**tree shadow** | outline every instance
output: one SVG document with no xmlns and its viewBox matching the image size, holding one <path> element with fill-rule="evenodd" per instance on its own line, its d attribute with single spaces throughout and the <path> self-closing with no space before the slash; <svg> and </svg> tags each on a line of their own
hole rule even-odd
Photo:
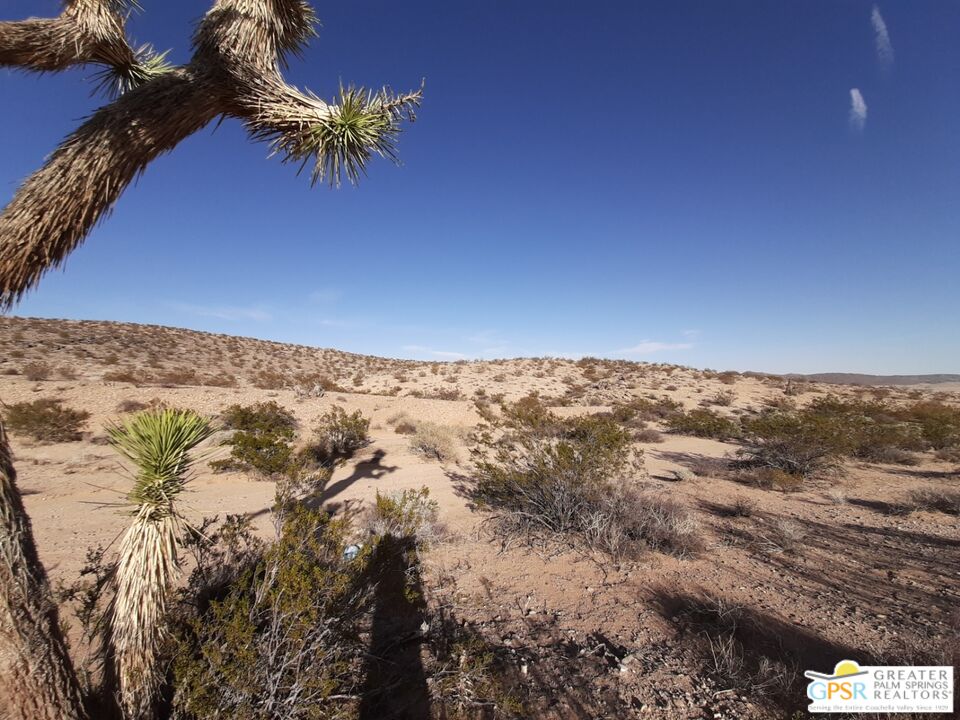
<svg viewBox="0 0 960 720">
<path fill-rule="evenodd" d="M 415 538 L 386 535 L 377 543 L 367 571 L 371 582 L 375 583 L 374 604 L 369 646 L 364 665 L 364 682 L 359 710 L 359 720 L 429 720 L 431 716 L 430 696 L 421 655 L 426 608 Z"/>
<path fill-rule="evenodd" d="M 650 450 L 649 454 L 654 457 L 680 465 L 692 471 L 699 476 L 726 479 L 730 476 L 731 462 L 730 458 L 719 458 L 698 453 L 658 450 Z"/>
<path fill-rule="evenodd" d="M 960 590 L 956 586 L 955 568 L 960 566 L 960 541 L 935 535 L 883 527 L 873 527 L 847 523 L 837 526 L 810 520 L 796 520 L 803 528 L 806 539 L 800 552 L 794 555 L 784 553 L 767 555 L 766 564 L 776 570 L 781 582 L 790 581 L 810 592 L 827 591 L 844 596 L 847 602 L 869 608 L 899 608 L 906 612 L 922 608 L 930 615 L 949 614 L 960 601 Z"/>
<path fill-rule="evenodd" d="M 805 627 L 788 622 L 768 613 L 732 602 L 721 596 L 662 588 L 654 592 L 653 605 L 677 630 L 687 646 L 698 656 L 705 672 L 723 685 L 751 695 L 753 701 L 784 717 L 806 707 L 802 670 L 807 669 L 831 670 L 841 659 L 855 659 L 867 664 L 874 658 L 865 656 L 863 649 L 832 641 Z"/>
<path fill-rule="evenodd" d="M 388 474 L 396 471 L 399 466 L 389 466 L 381 463 L 386 454 L 384 450 L 378 449 L 373 454 L 370 459 L 358 462 L 349 476 L 331 484 L 326 484 L 316 492 L 312 494 L 303 502 L 312 509 L 317 509 L 343 492 L 358 481 L 366 479 L 372 479 L 377 480 Z"/>
</svg>

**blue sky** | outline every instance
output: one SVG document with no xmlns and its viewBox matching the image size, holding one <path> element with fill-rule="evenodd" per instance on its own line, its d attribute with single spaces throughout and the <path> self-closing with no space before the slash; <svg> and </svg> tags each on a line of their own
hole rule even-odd
<svg viewBox="0 0 960 720">
<path fill-rule="evenodd" d="M 401 168 L 378 160 L 358 189 L 315 187 L 247 137 L 236 120 L 205 129 L 153 164 L 85 243 L 15 309 L 14 314 L 158 323 L 392 356 L 430 359 L 583 354 L 711 367 L 775 371 L 960 372 L 960 135 L 960 1 L 870 3 L 857 0 L 648 2 L 354 0 L 348 3 L 315 3 L 324 26 L 302 61 L 294 61 L 287 78 L 322 95 L 333 95 L 339 81 L 404 90 L 427 78 L 421 117 L 400 137 Z M 0 204 L 97 102 L 84 71 L 37 77 L 1 69 Z M 204 2 L 141 0 L 144 10 L 130 24 L 133 37 L 188 60 L 190 32 Z M 5 0 L 0 20 L 57 13 L 54 0 Z"/>
</svg>

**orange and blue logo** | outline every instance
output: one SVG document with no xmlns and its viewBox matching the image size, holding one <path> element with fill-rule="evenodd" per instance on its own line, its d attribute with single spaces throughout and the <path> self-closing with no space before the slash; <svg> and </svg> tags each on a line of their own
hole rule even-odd
<svg viewBox="0 0 960 720">
<path fill-rule="evenodd" d="M 852 713 L 871 712 L 894 713 L 918 712 L 941 713 L 953 711 L 954 702 L 953 681 L 953 666 L 862 666 L 852 660 L 843 660 L 835 664 L 832 674 L 808 670 L 804 674 L 810 681 L 807 688 L 807 696 L 810 701 L 808 709 L 811 713 Z"/>
</svg>

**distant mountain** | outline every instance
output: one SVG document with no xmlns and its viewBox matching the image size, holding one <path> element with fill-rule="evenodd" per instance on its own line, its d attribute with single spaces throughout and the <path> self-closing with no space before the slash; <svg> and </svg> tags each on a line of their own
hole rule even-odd
<svg viewBox="0 0 960 720">
<path fill-rule="evenodd" d="M 812 381 L 834 384 L 843 384 L 873 386 L 895 386 L 925 384 L 960 383 L 960 374 L 894 375 L 877 375 L 850 373 L 818 373 L 820 374 L 792 375 L 787 377 L 805 378 Z"/>
</svg>

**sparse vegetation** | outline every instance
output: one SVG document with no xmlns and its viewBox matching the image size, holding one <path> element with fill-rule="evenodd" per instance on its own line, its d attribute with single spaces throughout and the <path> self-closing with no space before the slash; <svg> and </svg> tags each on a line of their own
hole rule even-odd
<svg viewBox="0 0 960 720">
<path fill-rule="evenodd" d="M 365 526 L 372 535 L 377 536 L 391 535 L 396 538 L 414 538 L 419 546 L 425 546 L 438 538 L 438 522 L 439 504 L 430 498 L 429 488 L 423 487 L 418 490 L 411 489 L 385 494 L 377 492 L 374 503 L 366 515 Z"/>
<path fill-rule="evenodd" d="M 916 489 L 910 493 L 906 507 L 910 509 L 916 509 L 939 512 L 952 515 L 960 515 L 960 490 L 942 488 L 938 489 L 932 488 Z"/>
<path fill-rule="evenodd" d="M 482 506 L 501 513 L 500 527 L 506 531 L 561 536 L 619 556 L 635 555 L 644 545 L 682 555 L 694 552 L 699 545 L 698 525 L 688 510 L 668 498 L 638 491 L 624 480 L 630 467 L 630 434 L 608 414 L 562 419 L 549 412 L 536 398 L 527 398 L 512 405 L 501 405 L 499 414 L 487 411 L 488 426 L 479 435 L 475 450 L 476 478 L 471 495 Z"/>
<path fill-rule="evenodd" d="M 254 471 L 267 478 L 275 478 L 290 472 L 294 466 L 294 455 L 291 443 L 295 436 L 296 420 L 290 412 L 271 401 L 248 406 L 233 405 L 223 412 L 222 419 L 225 427 L 235 431 L 225 443 L 231 447 L 230 459 L 218 460 L 210 463 L 211 467 L 218 470 L 236 468 Z"/>
<path fill-rule="evenodd" d="M 80 440 L 85 422 L 90 417 L 90 413 L 65 407 L 61 401 L 50 398 L 12 404 L 4 410 L 5 422 L 14 433 L 21 434 L 42 442 L 68 442 Z"/>
<path fill-rule="evenodd" d="M 31 362 L 24 365 L 21 370 L 21 374 L 27 379 L 31 381 L 41 381 L 50 379 L 53 373 L 53 369 L 46 363 L 42 362 Z"/>
<path fill-rule="evenodd" d="M 410 447 L 416 453 L 426 458 L 442 462 L 447 462 L 456 460 L 458 456 L 458 445 L 456 433 L 447 427 L 428 422 L 418 422 L 410 439 Z M 397 432 L 400 432 L 400 425 L 397 425 Z"/>
<path fill-rule="evenodd" d="M 322 416 L 314 432 L 317 452 L 324 457 L 332 461 L 348 458 L 353 455 L 356 451 L 369 443 L 369 438 L 368 434 L 370 421 L 358 410 L 351 414 L 347 414 L 340 406 L 332 406 L 328 412 Z"/>
<path fill-rule="evenodd" d="M 739 424 L 735 421 L 709 409 L 693 409 L 688 412 L 674 415 L 667 420 L 666 424 L 670 431 L 679 434 L 723 440 L 734 438 L 740 434 Z"/>
</svg>

